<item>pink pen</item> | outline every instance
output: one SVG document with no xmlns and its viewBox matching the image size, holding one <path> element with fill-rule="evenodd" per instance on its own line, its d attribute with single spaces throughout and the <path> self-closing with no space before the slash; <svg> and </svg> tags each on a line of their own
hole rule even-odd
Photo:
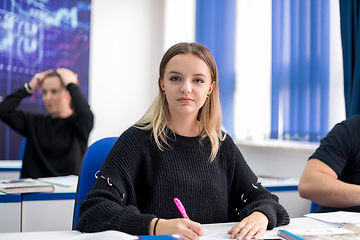
<svg viewBox="0 0 360 240">
<path fill-rule="evenodd" d="M 183 217 L 190 220 L 190 218 L 189 218 L 183 205 L 179 199 L 178 198 L 174 198 L 173 201 L 174 201 L 176 205 Z"/>
<path fill-rule="evenodd" d="M 189 219 L 190 221 L 190 219 L 187 214 L 185 209 L 182 203 L 178 198 L 174 198 L 173 200 L 175 203 L 180 212 L 185 219 Z M 193 230 L 196 234 L 198 234 L 197 232 Z"/>
</svg>

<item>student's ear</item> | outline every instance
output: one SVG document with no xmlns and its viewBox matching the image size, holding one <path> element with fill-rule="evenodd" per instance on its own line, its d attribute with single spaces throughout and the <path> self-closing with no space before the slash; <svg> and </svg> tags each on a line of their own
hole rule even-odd
<svg viewBox="0 0 360 240">
<path fill-rule="evenodd" d="M 164 82 L 162 78 L 159 78 L 159 85 L 164 93 L 165 90 L 164 85 Z"/>
<path fill-rule="evenodd" d="M 215 82 L 214 80 L 210 86 L 208 93 L 209 96 L 212 92 L 215 86 Z"/>
</svg>

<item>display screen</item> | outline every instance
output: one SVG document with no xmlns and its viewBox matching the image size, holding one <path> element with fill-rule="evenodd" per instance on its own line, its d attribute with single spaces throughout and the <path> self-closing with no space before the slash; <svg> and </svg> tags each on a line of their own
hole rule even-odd
<svg viewBox="0 0 360 240">
<path fill-rule="evenodd" d="M 90 24 L 91 0 L 0 0 L 0 102 L 5 97 L 14 91 L 24 86 L 24 83 L 29 82 L 34 74 L 49 69 L 55 69 L 61 67 L 68 68 L 77 73 L 79 77 L 80 88 L 86 97 L 88 97 L 89 59 Z M 0 160 L 5 160 L 18 159 L 21 144 L 24 138 L 0 121 Z M 18 109 L 27 112 L 41 113 L 48 114 L 43 104 L 41 96 L 41 89 L 37 89 L 32 96 L 24 99 Z"/>
</svg>

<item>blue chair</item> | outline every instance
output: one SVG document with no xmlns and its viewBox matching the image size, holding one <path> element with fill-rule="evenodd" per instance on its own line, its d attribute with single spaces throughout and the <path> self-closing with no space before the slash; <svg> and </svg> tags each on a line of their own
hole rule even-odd
<svg viewBox="0 0 360 240">
<path fill-rule="evenodd" d="M 80 205 L 83 199 L 87 196 L 96 180 L 95 175 L 97 171 L 99 171 L 103 163 L 114 144 L 119 137 L 107 137 L 109 138 L 104 138 L 97 141 L 90 145 L 85 154 L 83 159 L 82 166 L 78 182 L 75 201 L 73 220 L 73 230 L 74 230 L 79 217 L 79 211 Z"/>
<path fill-rule="evenodd" d="M 24 136 L 22 143 L 20 147 L 20 150 L 18 156 L 18 160 L 23 160 L 24 153 L 27 140 L 26 136 L 25 138 Z"/>
<path fill-rule="evenodd" d="M 311 202 L 311 206 L 310 213 L 316 213 L 316 210 L 318 206 L 318 204 L 314 202 Z"/>
<path fill-rule="evenodd" d="M 28 138 L 24 137 L 21 145 L 18 157 L 18 160 L 23 160 L 25 148 L 26 147 L 27 139 Z M 22 178 L 22 167 L 20 170 L 20 178 Z"/>
</svg>

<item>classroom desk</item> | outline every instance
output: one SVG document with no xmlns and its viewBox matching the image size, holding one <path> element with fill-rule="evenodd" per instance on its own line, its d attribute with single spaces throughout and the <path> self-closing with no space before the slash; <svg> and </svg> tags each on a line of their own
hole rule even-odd
<svg viewBox="0 0 360 240">
<path fill-rule="evenodd" d="M 77 231 L 55 231 L 53 232 L 38 232 L 16 233 L 0 233 L 0 239 L 3 240 L 50 240 L 61 239 L 78 235 L 82 234 Z M 276 233 L 278 229 L 284 229 L 289 231 L 297 229 L 324 229 L 335 228 L 335 226 L 319 221 L 309 218 L 303 217 L 301 218 L 291 218 L 289 225 L 280 227 L 266 232 L 262 239 L 279 239 Z M 206 224 L 202 225 L 203 229 L 210 231 L 227 232 L 235 223 L 222 223 L 220 224 Z"/>
<path fill-rule="evenodd" d="M 0 233 L 9 232 L 23 232 L 46 231 L 67 231 L 72 230 L 72 224 L 77 183 L 77 176 L 69 176 L 71 177 L 64 182 L 70 185 L 68 186 L 62 186 L 54 184 L 55 190 L 52 192 L 26 193 L 20 194 L 6 194 L 0 193 L 0 211 L 1 215 L 0 222 Z M 64 183 L 63 181 L 59 183 Z"/>
<path fill-rule="evenodd" d="M 21 178 L 20 177 L 20 173 L 22 165 L 22 161 L 20 160 L 0 160 L 0 180 L 4 180 L 13 179 L 13 180 Z"/>
<path fill-rule="evenodd" d="M 76 186 L 70 187 L 65 187 L 55 186 L 55 191 L 47 193 L 31 193 L 23 194 L 22 205 L 22 232 L 35 231 L 57 231 L 72 230 L 72 225 L 73 213 L 75 198 Z"/>
<path fill-rule="evenodd" d="M 272 230 L 268 230 L 261 239 L 282 239 L 281 237 L 277 236 L 277 231 L 280 229 L 284 229 L 289 231 L 297 229 L 327 229 L 336 228 L 336 226 L 320 221 L 305 217 L 300 217 L 302 218 L 291 218 L 290 220 L 290 224 L 286 226 L 277 227 Z M 206 230 L 212 231 L 227 232 L 230 228 L 236 224 L 237 223 L 223 223 L 219 224 L 209 224 L 203 225 L 203 229 Z"/>
<path fill-rule="evenodd" d="M 45 231 L 66 231 L 72 229 L 72 223 L 77 183 L 77 179 L 75 179 L 71 186 L 67 187 L 56 185 L 54 185 L 55 189 L 54 192 L 36 193 L 28 193 L 22 194 L 22 213 L 21 230 L 22 232 Z"/>
<path fill-rule="evenodd" d="M 0 233 L 0 239 L 3 240 L 56 240 L 71 237 L 78 235 L 81 235 L 81 232 L 77 231 L 47 231 L 43 232 L 30 232 L 10 233 Z"/>
<path fill-rule="evenodd" d="M 21 194 L 8 194 L 0 193 L 0 211 L 1 215 L 0 220 L 0 232 L 20 232 L 21 218 Z"/>
</svg>

